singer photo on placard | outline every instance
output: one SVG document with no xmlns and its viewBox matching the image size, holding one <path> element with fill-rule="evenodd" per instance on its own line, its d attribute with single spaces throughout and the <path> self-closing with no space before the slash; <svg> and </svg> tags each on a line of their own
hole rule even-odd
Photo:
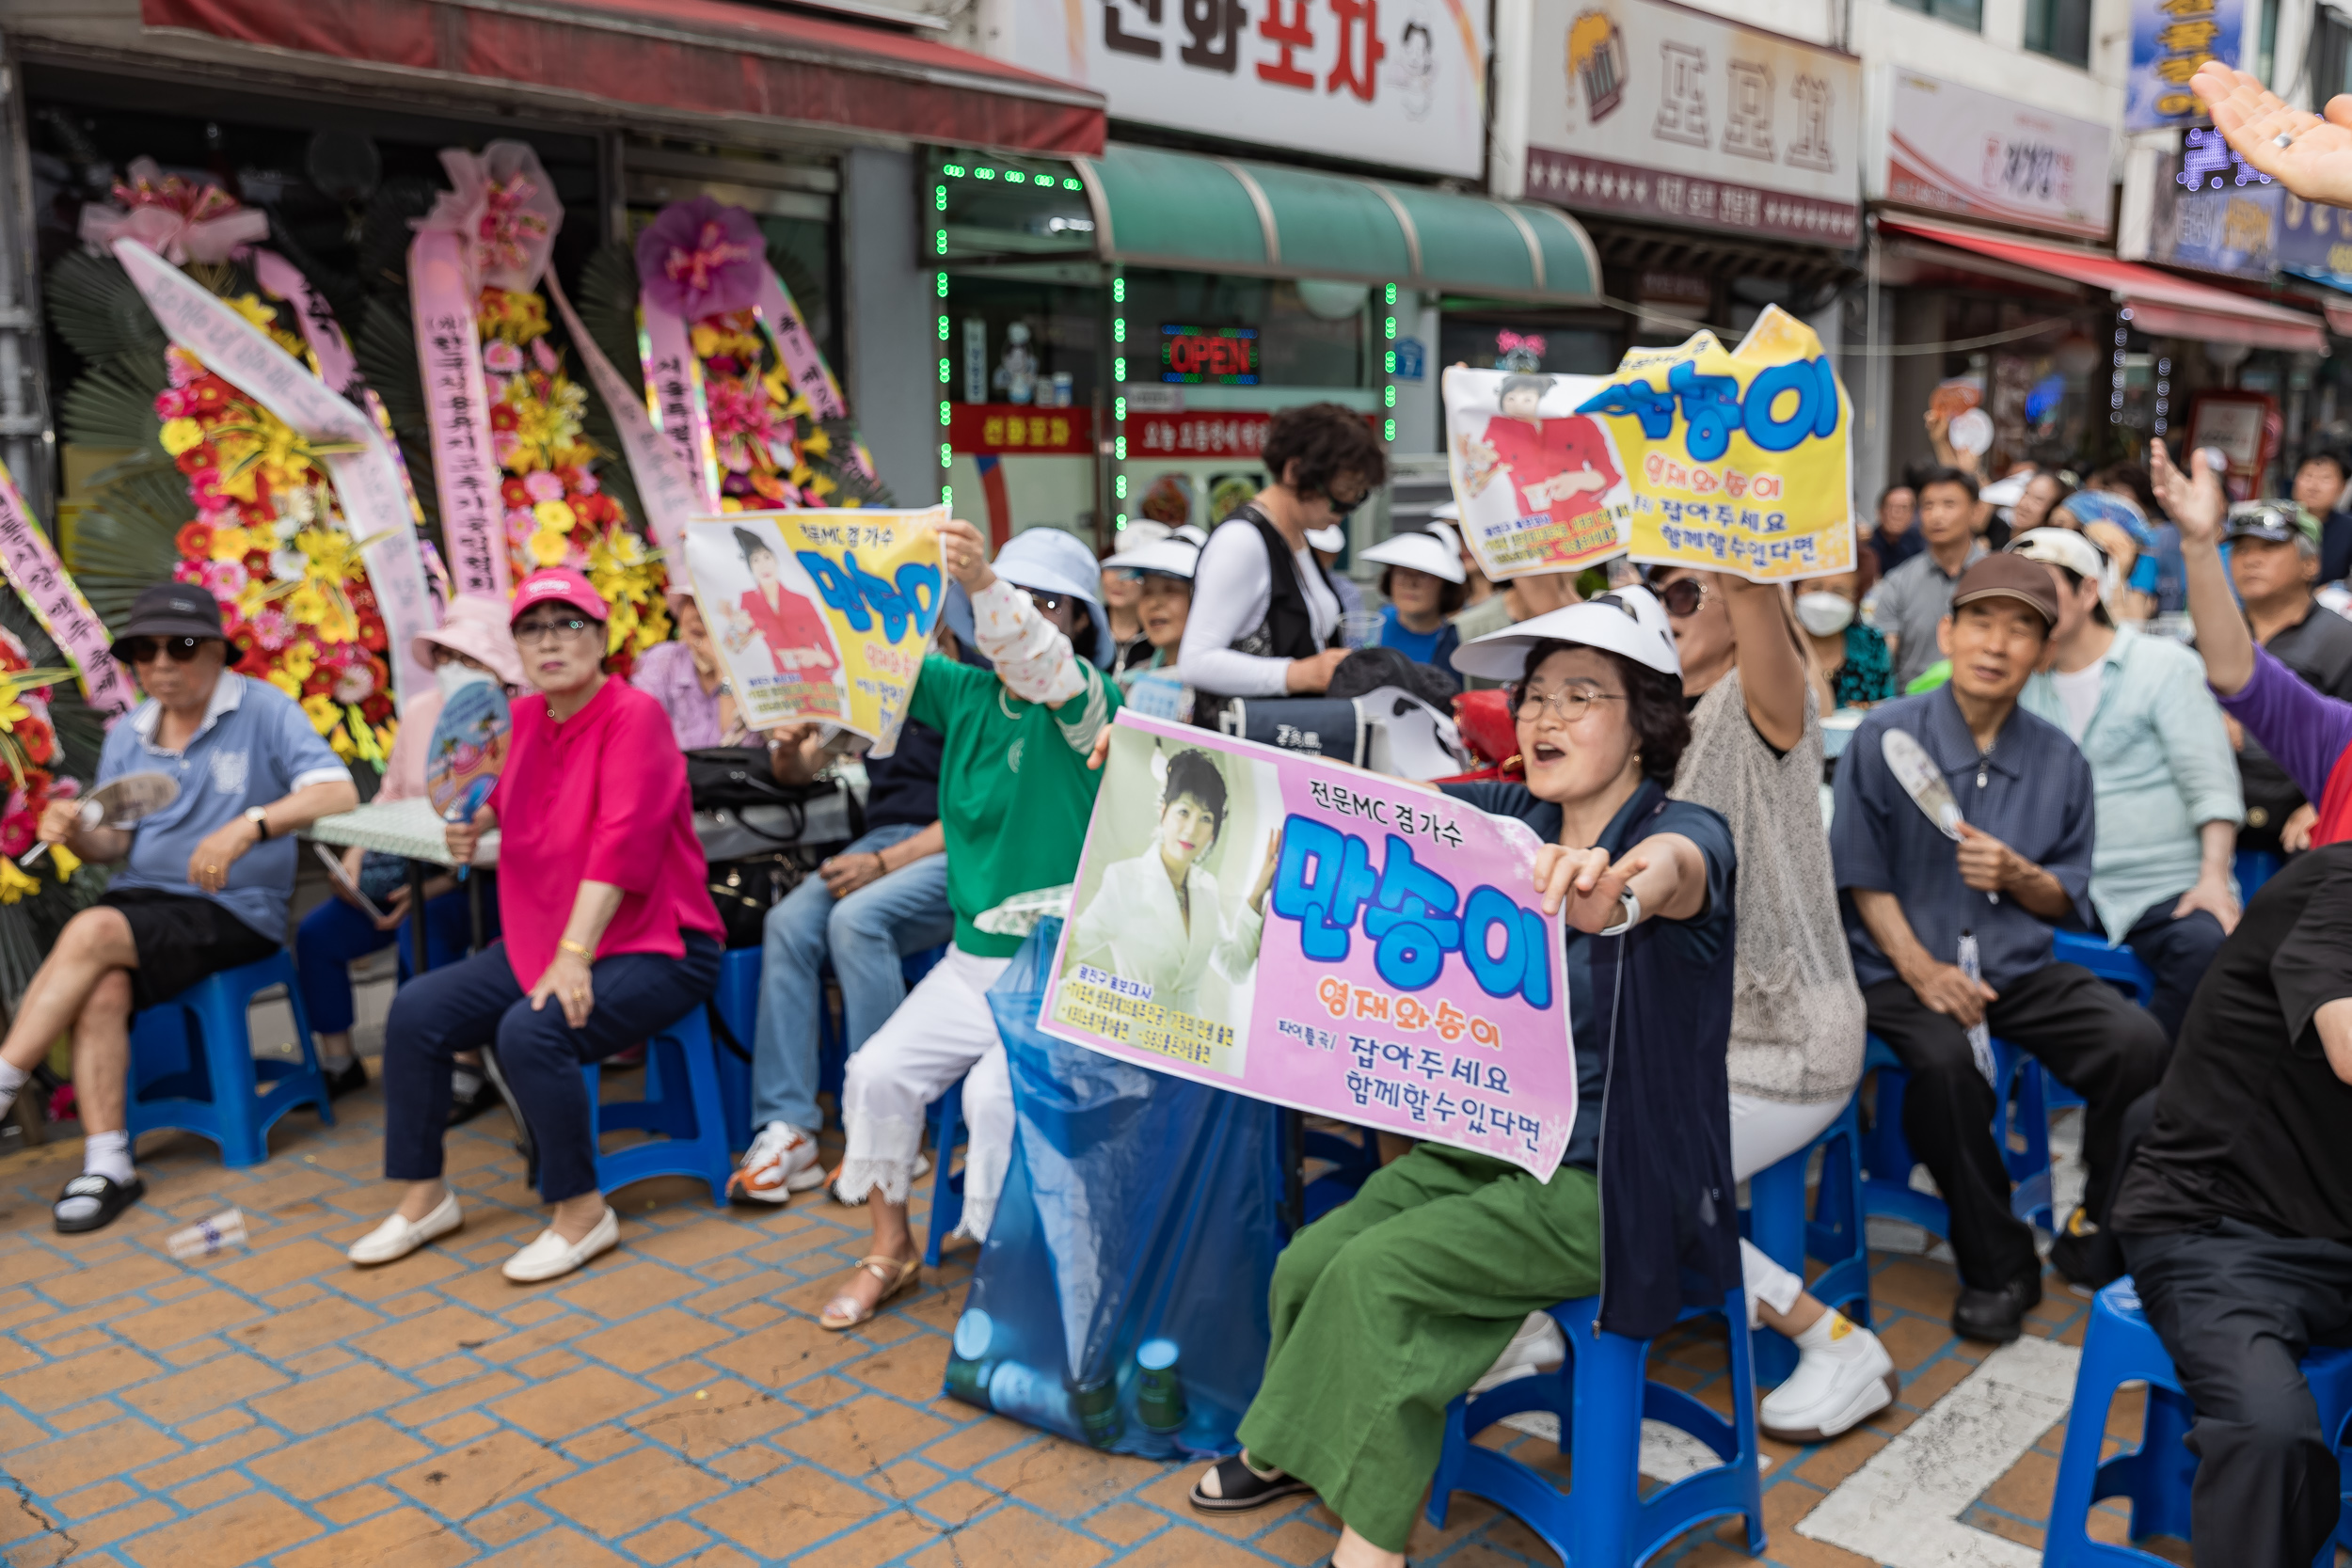
<svg viewBox="0 0 2352 1568">
<path fill-rule="evenodd" d="M 750 710 L 787 712 L 799 719 L 841 720 L 846 712 L 840 652 L 825 614 L 818 586 L 787 548 L 771 522 L 753 528 L 736 524 L 732 529 L 738 573 L 710 584 L 703 602 L 718 607 L 723 644 L 740 665 L 759 670 L 765 653 L 765 674 L 749 676 L 758 695 L 744 693 Z M 698 583 L 708 567 L 697 571 Z"/>
</svg>

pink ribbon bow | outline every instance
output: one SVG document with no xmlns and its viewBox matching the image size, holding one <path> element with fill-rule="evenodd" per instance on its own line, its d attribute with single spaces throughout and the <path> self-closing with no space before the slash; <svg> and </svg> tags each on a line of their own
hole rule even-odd
<svg viewBox="0 0 2352 1568">
<path fill-rule="evenodd" d="M 459 236 L 472 291 L 486 285 L 516 292 L 534 289 L 545 272 L 563 216 L 563 207 L 532 148 L 516 140 L 489 142 L 480 156 L 453 147 L 439 154 L 453 189 L 440 195 L 431 212 L 413 225 L 420 231 L 444 231 Z"/>
<path fill-rule="evenodd" d="M 93 203 L 83 207 L 79 222 L 79 238 L 107 254 L 119 238 L 135 239 L 178 266 L 195 262 L 219 263 L 227 261 L 239 249 L 268 237 L 267 214 L 246 208 L 215 183 L 199 184 L 177 174 L 166 176 L 153 159 L 142 157 L 129 165 L 129 180 L 117 183 L 112 192 L 120 208 Z"/>
</svg>

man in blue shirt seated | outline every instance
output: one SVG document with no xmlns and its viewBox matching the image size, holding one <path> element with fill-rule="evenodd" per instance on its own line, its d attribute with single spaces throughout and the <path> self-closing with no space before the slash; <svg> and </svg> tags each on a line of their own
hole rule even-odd
<svg viewBox="0 0 2352 1568">
<path fill-rule="evenodd" d="M 2010 1213 L 2008 1174 L 1990 1128 L 1997 1108 L 1988 1052 L 1980 1060 L 1968 1034 L 1979 1024 L 2033 1056 L 2087 1100 L 2085 1212 L 2102 1213 L 2116 1170 L 2124 1109 L 2161 1077 L 2169 1045 L 2157 1021 L 2083 968 L 2052 961 L 2052 925 L 2068 917 L 2086 922 L 2095 826 L 2090 768 L 2065 733 L 2017 705 L 2060 613 L 2049 569 L 2015 555 L 1980 558 L 1959 578 L 1937 638 L 1953 672 L 1948 686 L 1872 709 L 1840 759 L 1831 837 L 1835 869 L 1870 1030 L 1889 1045 L 1910 1074 L 1902 1132 L 1950 1208 L 1949 1238 L 1963 1280 L 1951 1324 L 1960 1336 L 2003 1343 L 2018 1338 L 2023 1314 L 2042 1299 L 2041 1269 L 2030 1228 Z M 1882 750 L 1887 732 L 1903 731 L 1924 750 L 1959 806 L 1958 844 L 1905 792 Z M 2100 1277 L 2104 1266 L 2080 1255 L 2105 1240 L 2078 1222 L 2060 1237 L 2052 1260 L 2071 1278 Z M 1978 951 L 1980 979 L 1961 968 L 1963 940 Z"/>
<path fill-rule="evenodd" d="M 71 919 L 29 986 L 0 1050 L 0 1111 L 4 1111 L 58 1035 L 72 1032 L 74 1080 L 86 1138 L 85 1173 L 68 1183 L 54 1209 L 55 1229 L 67 1235 L 103 1228 L 142 1195 L 124 1125 L 132 1014 L 172 997 L 208 974 L 259 960 L 283 945 L 296 863 L 295 832 L 318 818 L 356 807 L 358 796 L 347 769 L 295 703 L 271 685 L 228 672 L 218 604 L 199 587 L 168 583 L 142 592 L 112 648 L 148 698 L 107 736 L 98 784 L 138 772 L 163 772 L 177 782 L 178 798 L 131 830 L 84 826 L 73 800 L 52 802 L 38 835 L 93 862 L 125 862 L 98 903 Z"/>
</svg>

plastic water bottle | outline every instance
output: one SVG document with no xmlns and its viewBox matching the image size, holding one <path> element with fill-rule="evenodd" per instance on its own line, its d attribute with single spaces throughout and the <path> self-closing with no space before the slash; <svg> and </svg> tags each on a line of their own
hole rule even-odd
<svg viewBox="0 0 2352 1568">
<path fill-rule="evenodd" d="M 1966 1032 L 1976 1067 L 1997 1094 L 1999 1089 L 1987 1023 L 1981 1020 Z M 1964 930 L 1959 938 L 1957 966 L 1971 982 L 1981 984 L 1982 976 L 1979 943 L 1972 930 Z"/>
<path fill-rule="evenodd" d="M 184 1261 L 194 1261 L 214 1257 L 232 1246 L 242 1247 L 248 1243 L 242 1211 L 231 1209 L 173 1233 L 167 1240 L 167 1246 L 173 1259 Z"/>
</svg>

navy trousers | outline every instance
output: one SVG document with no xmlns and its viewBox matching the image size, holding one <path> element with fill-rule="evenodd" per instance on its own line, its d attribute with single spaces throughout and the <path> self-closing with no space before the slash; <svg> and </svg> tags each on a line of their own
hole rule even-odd
<svg viewBox="0 0 2352 1568">
<path fill-rule="evenodd" d="M 683 958 L 631 953 L 606 957 L 593 964 L 594 1006 L 584 1028 L 572 1029 L 554 997 L 535 1011 L 508 961 L 503 941 L 465 960 L 432 971 L 398 990 L 388 1021 L 381 1075 L 386 1100 L 386 1177 L 415 1182 L 440 1178 L 453 1058 L 460 1052 L 495 1046 L 499 1066 L 522 1112 L 538 1152 L 540 1196 L 550 1204 L 597 1190 L 594 1124 L 580 1068 L 640 1042 L 706 1003 L 714 992 L 723 951 L 715 938 L 688 930 Z"/>
</svg>

